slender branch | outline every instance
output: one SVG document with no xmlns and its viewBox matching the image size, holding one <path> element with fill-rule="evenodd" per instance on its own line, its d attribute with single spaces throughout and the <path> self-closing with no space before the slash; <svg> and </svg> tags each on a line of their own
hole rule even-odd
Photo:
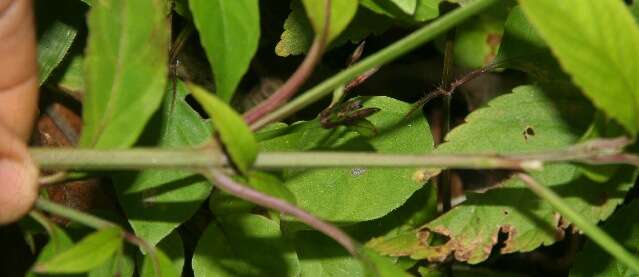
<svg viewBox="0 0 639 277">
<path fill-rule="evenodd" d="M 113 223 L 92 215 L 52 202 L 43 198 L 39 198 L 36 200 L 35 207 L 38 209 L 69 219 L 93 228 L 98 229 L 115 226 L 117 225 Z"/>
<path fill-rule="evenodd" d="M 455 28 L 453 28 L 447 32 L 446 36 L 443 67 L 442 74 L 442 86 L 446 91 L 450 90 L 450 93 L 445 94 L 442 100 L 442 115 L 440 125 L 440 133 L 437 144 L 444 143 L 444 139 L 450 130 L 451 114 L 451 101 L 454 88 L 451 88 L 450 82 L 453 78 L 454 64 L 454 50 Z M 450 210 L 452 206 L 451 177 L 451 172 L 448 170 L 444 170 L 437 180 L 437 186 L 439 190 L 440 200 L 442 204 L 442 211 L 446 212 Z"/>
<path fill-rule="evenodd" d="M 572 162 L 595 164 L 629 164 L 639 167 L 639 156 L 621 152 L 630 141 L 624 137 L 615 139 L 597 139 L 563 149 L 558 149 L 550 151 L 515 154 L 388 154 L 365 152 L 267 152 L 259 154 L 254 165 L 256 169 L 299 168 L 351 167 L 428 167 L 466 169 L 516 169 L 531 170 L 540 169 L 545 163 Z M 227 161 L 223 154 L 212 149 L 165 149 L 137 148 L 126 150 L 105 150 L 62 148 L 31 148 L 30 153 L 41 169 L 65 170 L 70 169 L 84 170 L 145 169 L 168 169 L 197 170 L 214 167 L 218 168 L 228 166 Z"/>
<path fill-rule="evenodd" d="M 335 240 L 347 250 L 351 255 L 356 256 L 358 247 L 356 242 L 348 235 L 338 228 L 287 202 L 282 200 L 262 193 L 252 189 L 250 187 L 237 183 L 229 177 L 222 173 L 216 169 L 211 169 L 202 172 L 203 175 L 210 179 L 212 183 L 222 190 L 242 199 L 292 216 L 305 223 Z"/>
<path fill-rule="evenodd" d="M 96 170 L 109 169 L 115 170 L 120 169 L 192 169 L 227 166 L 226 158 L 220 153 L 215 151 L 203 149 L 169 149 L 147 148 L 137 148 L 126 150 L 108 150 L 86 149 L 64 148 L 30 148 L 31 154 L 41 169 L 63 170 L 68 169 Z"/>
<path fill-rule="evenodd" d="M 254 131 L 260 128 L 252 125 L 253 123 L 284 104 L 295 95 L 295 94 L 303 84 L 310 76 L 321 59 L 325 49 L 328 40 L 330 23 L 331 0 L 325 0 L 325 12 L 324 25 L 322 30 L 315 38 L 309 51 L 301 65 L 297 69 L 290 78 L 267 99 L 245 113 L 243 116 L 246 121 Z"/>
<path fill-rule="evenodd" d="M 637 273 L 639 273 L 639 260 L 611 237 L 598 227 L 569 206 L 560 196 L 547 187 L 537 182 L 534 178 L 527 174 L 522 173 L 518 173 L 517 177 L 521 179 L 533 192 L 546 201 L 558 211 L 562 216 L 566 218 L 581 230 L 591 239 L 610 254 Z"/>
<path fill-rule="evenodd" d="M 372 55 L 328 79 L 307 91 L 287 104 L 261 118 L 252 124 L 254 130 L 265 126 L 270 123 L 280 120 L 298 111 L 329 94 L 336 88 L 363 74 L 369 70 L 387 63 L 429 41 L 440 35 L 466 19 L 480 12 L 484 9 L 498 2 L 497 0 L 476 0 L 441 17 L 437 20 Z"/>
<path fill-rule="evenodd" d="M 38 184 L 41 186 L 47 186 L 65 181 L 67 179 L 68 175 L 66 171 L 61 171 L 48 175 L 39 177 L 38 180 Z"/>
</svg>

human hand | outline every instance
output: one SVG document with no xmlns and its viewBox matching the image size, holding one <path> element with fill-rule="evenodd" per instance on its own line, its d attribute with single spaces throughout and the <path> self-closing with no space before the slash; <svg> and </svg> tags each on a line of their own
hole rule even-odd
<svg viewBox="0 0 639 277">
<path fill-rule="evenodd" d="M 37 182 L 38 170 L 30 158 L 25 143 L 29 137 L 36 112 L 38 85 L 34 23 L 31 0 L 0 0 L 0 224 L 10 223 L 17 220 L 29 211 L 37 196 Z"/>
</svg>

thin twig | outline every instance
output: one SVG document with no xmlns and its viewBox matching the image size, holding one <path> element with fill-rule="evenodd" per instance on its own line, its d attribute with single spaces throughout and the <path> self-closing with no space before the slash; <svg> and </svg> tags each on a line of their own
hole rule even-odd
<svg viewBox="0 0 639 277">
<path fill-rule="evenodd" d="M 451 103 L 452 95 L 455 89 L 451 83 L 453 77 L 454 65 L 454 41 L 456 34 L 455 28 L 451 28 L 446 35 L 445 49 L 444 54 L 444 60 L 442 74 L 442 88 L 448 92 L 443 95 L 441 110 L 442 110 L 442 115 L 440 123 L 440 133 L 437 143 L 438 145 L 444 142 L 444 139 L 450 130 L 451 114 Z M 444 169 L 437 180 L 437 186 L 439 190 L 440 201 L 442 204 L 442 212 L 446 212 L 450 210 L 452 206 L 451 172 Z M 446 5 L 450 9 L 455 5 Z"/>
<path fill-rule="evenodd" d="M 118 226 L 116 224 L 105 220 L 90 214 L 61 205 L 50 201 L 43 198 L 38 198 L 36 201 L 35 206 L 37 209 L 69 219 L 90 227 L 96 229 L 100 229 L 109 227 Z"/>
<path fill-rule="evenodd" d="M 335 240 L 347 250 L 351 255 L 356 256 L 358 247 L 356 242 L 347 234 L 338 228 L 287 202 L 277 198 L 264 194 L 249 187 L 236 182 L 228 176 L 216 169 L 210 169 L 202 172 L 203 175 L 210 179 L 212 183 L 222 190 L 242 199 L 292 216 L 305 223 Z"/>
<path fill-rule="evenodd" d="M 38 182 L 39 186 L 47 186 L 65 181 L 66 180 L 68 175 L 66 171 L 61 171 L 48 175 L 39 177 Z"/>
<path fill-rule="evenodd" d="M 330 18 L 331 0 L 325 0 L 325 12 L 324 25 L 322 31 L 316 36 L 308 53 L 301 65 L 297 69 L 290 78 L 267 99 L 249 110 L 243 116 L 246 122 L 250 125 L 252 130 L 260 129 L 261 125 L 254 125 L 254 123 L 265 115 L 285 104 L 291 98 L 292 98 L 303 84 L 310 76 L 321 59 L 324 52 L 329 34 Z"/>
<path fill-rule="evenodd" d="M 586 234 L 592 240 L 614 257 L 621 262 L 637 273 L 639 273 L 639 260 L 611 237 L 589 220 L 582 216 L 576 211 L 557 194 L 547 187 L 539 183 L 530 175 L 523 173 L 516 173 L 517 177 L 523 181 L 531 190 L 541 198 L 546 201 L 564 217 Z"/>
</svg>

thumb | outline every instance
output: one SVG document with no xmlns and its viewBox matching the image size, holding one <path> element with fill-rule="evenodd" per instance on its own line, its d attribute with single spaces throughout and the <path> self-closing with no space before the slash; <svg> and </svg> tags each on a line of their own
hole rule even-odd
<svg viewBox="0 0 639 277">
<path fill-rule="evenodd" d="M 20 139 L 7 129 L 0 125 L 0 224 L 10 223 L 19 219 L 29 211 L 37 196 L 38 190 L 37 178 L 38 174 L 38 170 L 32 161 L 25 145 Z"/>
</svg>

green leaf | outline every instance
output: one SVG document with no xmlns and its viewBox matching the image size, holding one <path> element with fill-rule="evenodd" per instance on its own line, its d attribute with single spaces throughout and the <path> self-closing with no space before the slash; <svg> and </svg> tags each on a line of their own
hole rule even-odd
<svg viewBox="0 0 639 277">
<path fill-rule="evenodd" d="M 413 19 L 418 22 L 422 22 L 428 20 L 433 19 L 439 16 L 439 6 L 440 0 L 417 0 L 417 4 L 415 12 Z"/>
<path fill-rule="evenodd" d="M 124 277 L 132 277 L 135 271 L 135 263 L 131 254 L 123 252 L 117 253 L 100 266 L 94 269 L 89 272 L 88 277 L 109 277 L 113 276 Z"/>
<path fill-rule="evenodd" d="M 36 260 L 36 263 L 43 263 L 49 260 L 59 254 L 67 250 L 73 246 L 73 241 L 66 233 L 63 229 L 52 223 L 49 226 L 50 229 L 48 233 L 49 235 L 49 240 L 45 246 L 41 249 L 39 254 Z M 33 272 L 28 272 L 26 276 L 40 276 L 43 274 L 36 274 Z"/>
<path fill-rule="evenodd" d="M 570 276 L 576 277 L 581 276 L 607 276 L 611 277 L 620 276 L 638 276 L 633 271 L 624 264 L 615 259 L 595 243 L 591 241 L 587 241 L 583 248 L 577 255 L 573 266 L 570 272 Z M 622 207 L 611 216 L 603 225 L 604 231 L 623 245 L 630 253 L 637 253 L 639 249 L 639 224 L 636 224 L 636 217 L 639 212 L 639 201 L 635 200 L 626 206 Z"/>
<path fill-rule="evenodd" d="M 387 249 L 384 254 L 407 255 L 417 259 L 442 260 L 452 254 L 458 260 L 474 264 L 487 259 L 500 231 L 508 236 L 499 252 L 506 253 L 530 251 L 542 245 L 549 245 L 561 238 L 568 223 L 547 203 L 540 199 L 515 178 L 494 187 L 485 187 L 486 192 L 482 194 L 467 194 L 468 200 L 421 228 L 411 237 L 397 238 L 394 249 Z M 544 87 L 524 86 L 514 89 L 513 93 L 496 98 L 487 107 L 475 111 L 466 118 L 467 123 L 455 128 L 446 138 L 446 142 L 435 152 L 442 153 L 491 153 L 495 154 L 520 153 L 561 149 L 576 143 L 592 120 L 593 107 L 573 89 L 554 84 Z M 604 183 L 595 182 L 582 175 L 578 167 L 568 164 L 547 165 L 543 171 L 531 173 L 539 182 L 549 187 L 562 196 L 567 203 L 584 216 L 594 222 L 607 218 L 622 201 L 625 193 L 632 185 L 636 176 L 635 169 L 626 167 L 610 180 Z M 448 238 L 445 244 L 431 246 L 428 240 L 437 234 Z M 531 127 L 535 133 L 526 138 L 523 133 Z"/>
<path fill-rule="evenodd" d="M 257 50 L 260 33 L 258 0 L 189 0 L 189 4 L 195 25 L 200 35 L 200 40 L 210 62 L 215 76 L 216 91 L 220 98 L 226 102 L 230 102 L 241 79 L 248 69 L 250 63 Z"/>
<path fill-rule="evenodd" d="M 99 266 L 107 260 L 122 247 L 122 230 L 118 227 L 110 227 L 95 232 L 86 237 L 72 247 L 46 261 L 37 263 L 34 267 L 34 271 L 40 273 L 80 273 L 88 271 Z"/>
<path fill-rule="evenodd" d="M 589 0 L 573 2 L 548 0 L 520 0 L 521 8 L 553 51 L 565 71 L 571 75 L 574 81 L 593 102 L 599 108 L 621 123 L 633 136 L 639 129 L 639 61 L 633 58 L 639 56 L 639 28 L 628 9 L 622 1 L 612 0 Z"/>
<path fill-rule="evenodd" d="M 61 63 L 74 41 L 77 34 L 83 23 L 84 16 L 87 7 L 76 0 L 66 0 L 56 1 L 38 0 L 34 2 L 38 44 L 37 49 L 37 57 L 39 69 L 39 84 L 42 85 L 57 66 Z"/>
<path fill-rule="evenodd" d="M 284 31 L 281 36 L 280 40 L 275 47 L 275 51 L 277 55 L 285 57 L 292 55 L 297 55 L 305 53 L 309 50 L 313 40 L 313 30 L 309 21 L 305 14 L 304 8 L 298 0 L 291 3 L 291 12 L 284 23 Z M 366 9 L 358 9 L 355 16 L 343 32 L 329 45 L 329 49 L 337 47 L 349 42 L 358 42 L 373 34 L 377 35 L 382 33 L 391 26 L 392 22 L 389 18 L 376 14 Z"/>
<path fill-rule="evenodd" d="M 294 195 L 300 207 L 326 220 L 345 222 L 354 222 L 375 219 L 383 216 L 400 206 L 417 190 L 423 185 L 423 181 L 415 181 L 412 177 L 416 169 L 406 168 L 395 169 L 391 168 L 329 168 L 331 169 L 284 170 L 285 184 Z M 381 111 L 367 118 L 375 125 L 379 134 L 372 138 L 363 137 L 343 126 L 333 129 L 323 129 L 317 120 L 297 123 L 285 128 L 263 132 L 261 136 L 268 137 L 270 132 L 276 134 L 261 142 L 263 149 L 270 151 L 371 151 L 369 152 L 415 154 L 428 153 L 432 150 L 433 140 L 426 120 L 422 117 L 406 118 L 412 108 L 412 105 L 387 97 L 374 97 L 370 98 L 361 98 L 364 107 L 381 107 Z"/>
<path fill-rule="evenodd" d="M 388 15 L 392 17 L 411 16 L 415 13 L 417 6 L 418 1 L 414 0 L 361 0 L 361 5 L 375 12 Z M 422 4 L 420 0 L 420 5 Z"/>
<path fill-rule="evenodd" d="M 209 195 L 212 187 L 206 180 L 189 171 L 169 170 L 149 170 L 139 173 L 123 173 L 114 175 L 115 188 L 120 203 L 126 214 L 130 224 L 137 235 L 155 245 L 179 225 L 191 217 Z M 140 139 L 142 146 L 150 146 L 166 148 L 186 147 L 200 145 L 211 137 L 209 126 L 189 105 L 185 99 L 188 93 L 183 83 L 179 82 L 176 87 L 176 94 L 174 100 L 172 93 L 167 93 L 161 111 L 155 115 Z"/>
<path fill-rule="evenodd" d="M 195 98 L 202 106 L 211 119 L 216 131 L 219 133 L 221 140 L 231 159 L 242 173 L 247 173 L 257 156 L 258 148 L 257 142 L 251 130 L 246 124 L 241 116 L 228 105 L 212 94 L 208 93 L 205 89 L 189 83 L 189 88 Z"/>
<path fill-rule="evenodd" d="M 300 261 L 301 272 L 300 276 L 309 277 L 351 276 L 355 277 L 360 276 L 364 276 L 365 270 L 363 264 L 353 257 L 341 246 L 331 239 L 320 233 L 313 231 L 300 231 L 295 234 L 294 241 Z"/>
<path fill-rule="evenodd" d="M 511 11 L 506 21 L 504 33 L 501 45 L 495 61 L 500 67 L 517 69 L 532 75 L 534 77 L 545 81 L 552 80 L 567 79 L 565 74 L 561 69 L 557 61 L 552 55 L 549 48 L 528 20 L 519 6 L 515 6 Z"/>
<path fill-rule="evenodd" d="M 71 57 L 68 65 L 63 72 L 60 80 L 57 85 L 60 89 L 66 92 L 79 98 L 83 95 L 85 91 L 84 74 L 83 70 L 84 58 L 82 55 L 75 55 Z"/>
<path fill-rule="evenodd" d="M 114 0 L 112 1 L 98 1 L 93 4 L 88 20 L 89 32 L 88 46 L 85 59 L 87 92 L 84 99 L 83 114 L 84 125 L 80 145 L 85 147 L 108 148 L 124 148 L 134 144 L 149 119 L 159 106 L 161 102 L 167 77 L 167 54 L 169 38 L 169 29 L 165 15 L 165 5 L 162 0 L 139 1 Z"/>
<path fill-rule="evenodd" d="M 508 5 L 503 4 L 501 5 L 495 5 L 473 18 L 458 26 L 456 30 L 456 34 L 454 44 L 454 49 L 455 65 L 470 68 L 479 68 L 491 64 L 497 55 L 502 40 L 502 36 L 504 29 L 504 23 L 508 15 Z"/>
<path fill-rule="evenodd" d="M 263 172 L 252 171 L 247 175 L 248 181 L 239 181 L 246 184 L 256 190 L 281 199 L 294 204 L 296 203 L 294 195 L 285 187 L 282 180 L 275 175 Z M 255 204 L 245 201 L 225 192 L 219 190 L 215 190 L 210 197 L 209 207 L 212 212 L 217 215 L 221 215 L 237 213 L 249 213 L 255 206 Z"/>
<path fill-rule="evenodd" d="M 439 6 L 440 0 L 361 0 L 361 5 L 374 12 L 398 20 L 402 23 L 407 23 L 412 24 L 421 22 L 435 18 L 439 15 Z"/>
<path fill-rule="evenodd" d="M 209 225 L 202 235 L 195 250 L 192 263 L 194 275 L 199 276 L 299 276 L 299 262 L 297 256 L 287 240 L 283 238 L 278 224 L 262 216 L 249 214 L 221 217 L 219 223 L 214 222 Z"/>
<path fill-rule="evenodd" d="M 140 276 L 145 277 L 177 277 L 181 276 L 180 272 L 176 268 L 172 261 L 163 251 L 159 249 L 155 249 L 154 255 L 145 255 L 142 270 Z"/>
<path fill-rule="evenodd" d="M 339 36 L 340 32 L 344 31 L 357 12 L 358 2 L 349 0 L 331 0 L 328 36 L 326 42 L 327 45 Z M 325 26 L 326 12 L 326 0 L 301 0 L 304 5 L 307 15 L 316 34 L 321 34 L 323 31 Z"/>
<path fill-rule="evenodd" d="M 362 256 L 366 265 L 366 276 L 377 277 L 399 277 L 404 276 L 406 277 L 413 276 L 405 272 L 391 261 L 389 257 L 385 257 L 380 255 L 374 251 L 367 248 L 362 248 L 361 253 Z"/>
<path fill-rule="evenodd" d="M 180 275 L 183 270 L 185 262 L 185 251 L 184 247 L 183 242 L 177 230 L 175 230 L 166 237 L 158 243 L 157 248 L 160 250 L 171 260 L 174 267 Z"/>
</svg>

